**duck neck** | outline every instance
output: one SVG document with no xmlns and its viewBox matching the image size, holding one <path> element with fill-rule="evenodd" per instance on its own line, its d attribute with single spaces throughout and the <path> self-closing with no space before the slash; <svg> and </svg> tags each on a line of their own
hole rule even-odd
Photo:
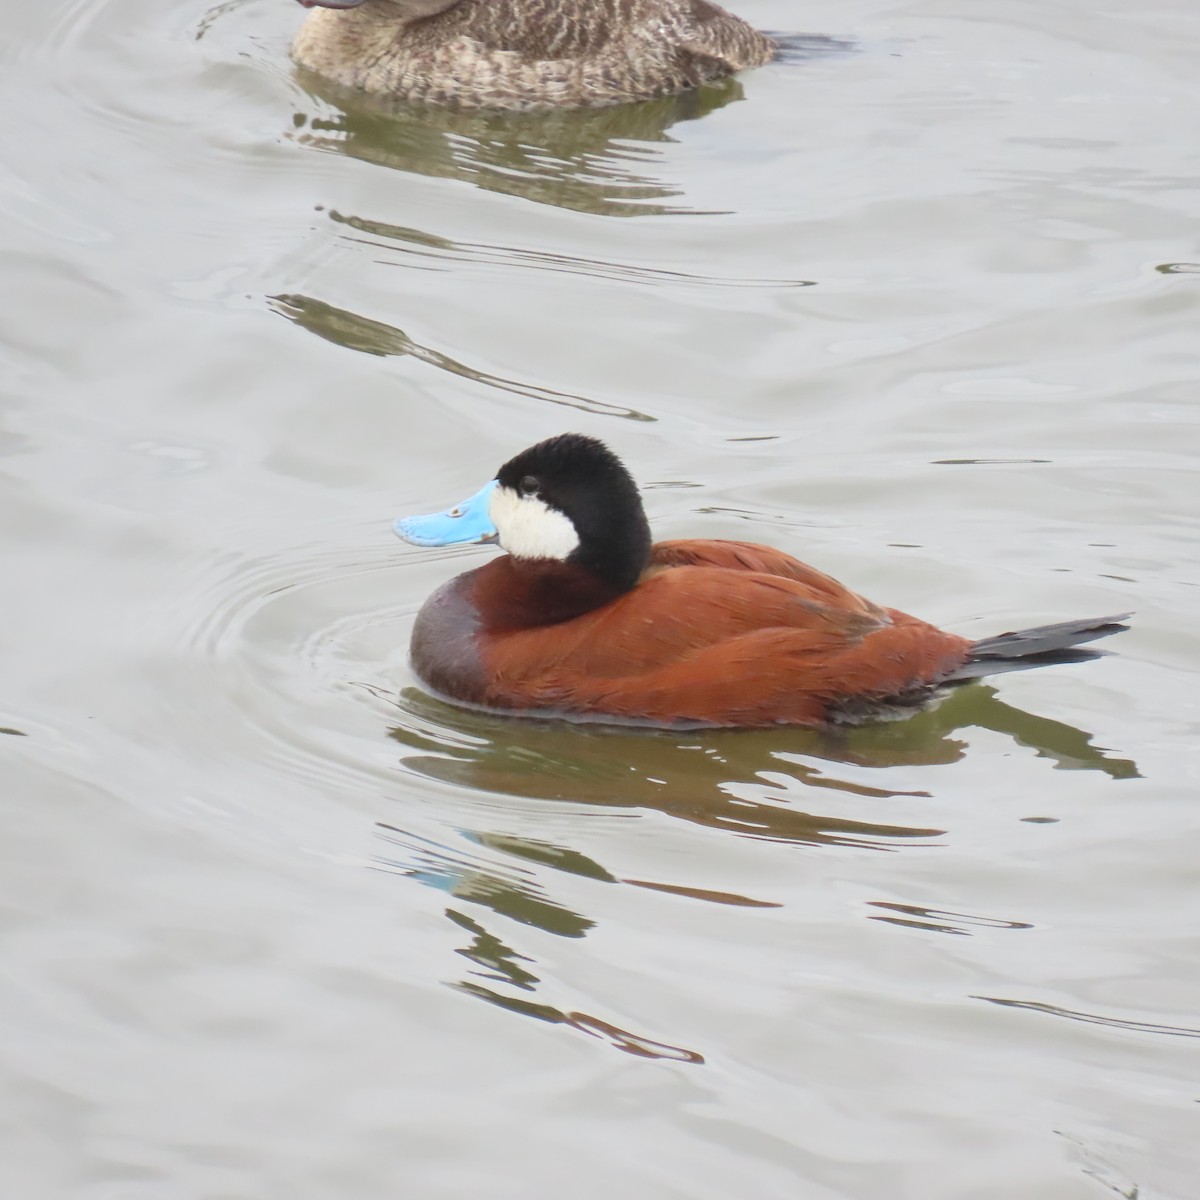
<svg viewBox="0 0 1200 1200">
<path fill-rule="evenodd" d="M 384 11 L 391 10 L 390 17 L 394 20 L 398 17 L 407 23 L 423 19 L 442 12 L 456 4 L 460 0 L 366 0 L 363 8 L 373 8 Z"/>
<path fill-rule="evenodd" d="M 368 73 L 395 53 L 397 32 L 452 8 L 460 0 L 367 0 L 359 6 L 349 9 L 314 8 L 301 26 L 292 45 L 292 56 L 298 64 L 344 86 L 368 88 Z"/>
<path fill-rule="evenodd" d="M 589 573 L 619 594 L 635 587 L 649 561 L 652 541 L 649 525 L 640 502 L 635 495 L 631 500 L 607 505 L 596 514 L 580 514 L 576 520 L 576 527 L 581 543 L 567 561 L 571 565 Z"/>
<path fill-rule="evenodd" d="M 519 559 L 507 555 L 480 569 L 477 575 L 474 600 L 477 611 L 483 615 L 486 631 L 493 632 L 559 624 L 609 603 L 629 589 L 606 580 L 583 565 L 552 559 Z"/>
</svg>

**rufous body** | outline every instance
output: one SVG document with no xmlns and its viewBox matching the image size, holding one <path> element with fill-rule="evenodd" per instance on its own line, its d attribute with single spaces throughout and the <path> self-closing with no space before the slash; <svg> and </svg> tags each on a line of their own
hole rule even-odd
<svg viewBox="0 0 1200 1200">
<path fill-rule="evenodd" d="M 937 696 L 938 684 L 966 661 L 973 643 L 902 612 L 873 604 L 824 574 L 771 547 L 730 541 L 676 540 L 653 545 L 649 565 L 635 588 L 596 605 L 598 583 L 566 562 L 527 563 L 505 556 L 448 582 L 426 603 L 413 634 L 413 662 L 418 674 L 437 692 L 484 708 L 537 710 L 665 724 L 759 726 L 780 723 L 819 726 L 912 711 Z"/>
</svg>

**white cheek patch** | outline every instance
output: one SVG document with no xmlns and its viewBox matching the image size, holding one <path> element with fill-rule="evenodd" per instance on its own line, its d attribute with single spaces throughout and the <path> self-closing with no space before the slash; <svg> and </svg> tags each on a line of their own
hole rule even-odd
<svg viewBox="0 0 1200 1200">
<path fill-rule="evenodd" d="M 573 524 L 564 514 L 548 506 L 537 496 L 522 496 L 511 489 L 497 486 L 490 497 L 489 516 L 497 532 L 500 546 L 515 558 L 566 560 L 579 546 L 579 539 Z"/>
</svg>

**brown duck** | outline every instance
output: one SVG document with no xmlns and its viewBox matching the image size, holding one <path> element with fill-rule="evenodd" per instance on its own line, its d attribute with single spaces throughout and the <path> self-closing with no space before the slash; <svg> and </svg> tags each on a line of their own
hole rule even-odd
<svg viewBox="0 0 1200 1200">
<path fill-rule="evenodd" d="M 299 0 L 312 9 L 292 47 L 296 63 L 340 85 L 405 100 L 463 107 L 520 110 L 612 105 L 682 92 L 768 62 L 778 49 L 770 38 L 708 0 Z"/>
</svg>

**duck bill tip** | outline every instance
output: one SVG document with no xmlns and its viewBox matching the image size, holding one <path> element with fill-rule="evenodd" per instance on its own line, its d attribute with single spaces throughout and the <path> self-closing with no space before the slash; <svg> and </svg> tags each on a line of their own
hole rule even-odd
<svg viewBox="0 0 1200 1200">
<path fill-rule="evenodd" d="M 403 516 L 393 521 L 393 530 L 401 539 L 418 546 L 429 547 L 468 544 L 495 544 L 499 537 L 489 515 L 489 500 L 496 481 L 491 481 L 471 498 L 443 512 L 425 515 Z"/>
</svg>

